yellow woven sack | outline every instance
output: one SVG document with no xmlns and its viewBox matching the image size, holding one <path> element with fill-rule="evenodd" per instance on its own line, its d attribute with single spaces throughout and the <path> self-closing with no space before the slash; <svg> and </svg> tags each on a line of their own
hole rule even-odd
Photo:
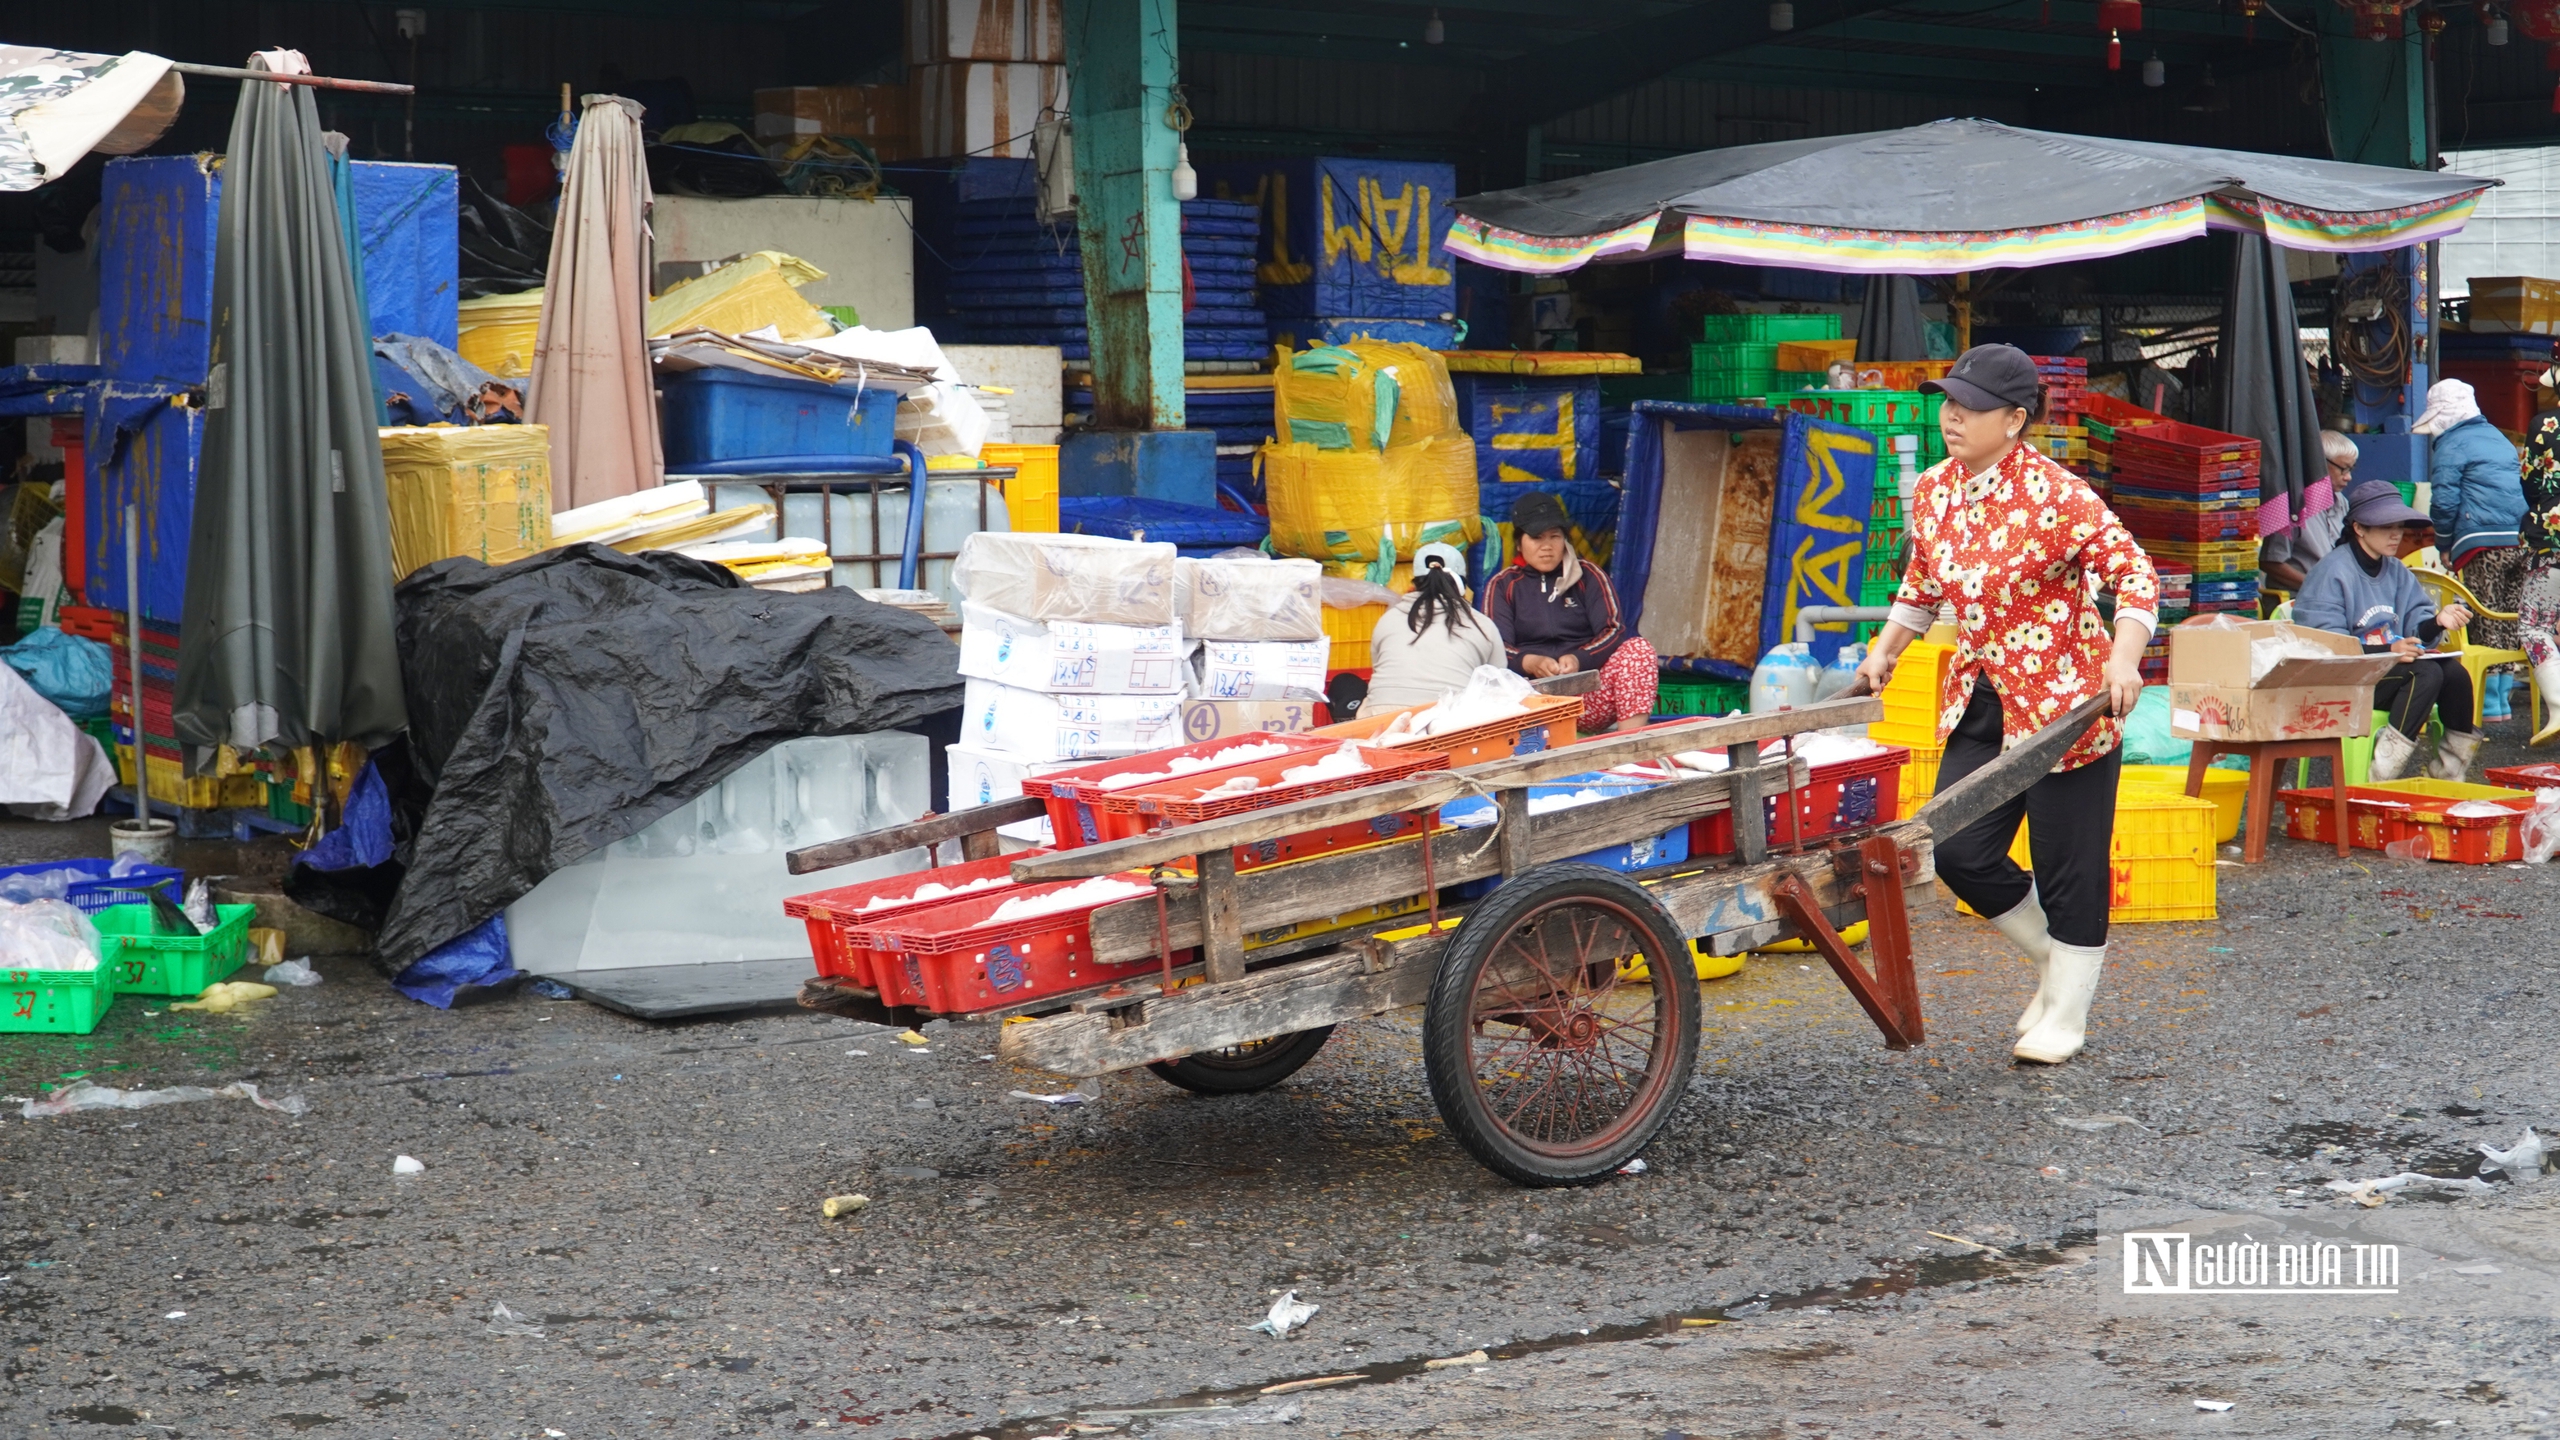
<svg viewBox="0 0 2560 1440">
<path fill-rule="evenodd" d="M 1337 345 L 1319 345 L 1282 359 L 1274 377 L 1275 407 L 1282 441 L 1338 451 L 1373 451 L 1459 431 L 1454 393 L 1444 362 L 1434 351 L 1413 344 L 1356 339 Z"/>
<path fill-rule="evenodd" d="M 1463 548 L 1481 537 L 1473 440 L 1461 433 L 1434 436 L 1381 451 L 1330 450 L 1306 443 L 1269 443 L 1259 454 L 1270 510 L 1273 546 L 1278 553 L 1332 561 L 1407 560 L 1422 544 L 1439 541 Z"/>
<path fill-rule="evenodd" d="M 777 251 L 761 251 L 676 285 L 650 301 L 647 318 L 648 332 L 653 338 L 695 328 L 743 336 L 771 324 L 784 341 L 807 340 L 835 333 L 832 320 L 798 293 L 797 287 L 825 278 L 825 273 L 803 260 Z"/>
<path fill-rule="evenodd" d="M 458 302 L 459 333 L 456 350 L 466 359 L 499 378 L 529 377 L 535 352 L 544 289 L 538 288 L 527 291 L 481 297 Z"/>
<path fill-rule="evenodd" d="M 390 427 L 379 430 L 388 493 L 395 573 L 399 578 L 435 560 L 464 555 L 498 566 L 550 548 L 552 495 L 547 426 L 538 425 Z"/>
</svg>

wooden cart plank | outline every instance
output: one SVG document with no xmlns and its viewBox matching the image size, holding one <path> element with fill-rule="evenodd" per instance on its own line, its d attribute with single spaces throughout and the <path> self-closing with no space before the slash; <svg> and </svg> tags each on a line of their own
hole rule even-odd
<svg viewBox="0 0 2560 1440">
<path fill-rule="evenodd" d="M 1017 882 L 1080 878 L 1130 869 L 1327 826 L 1440 805 L 1487 787 L 1537 783 L 1623 763 L 1654 761 L 1667 753 L 1751 743 L 1822 728 L 1871 722 L 1882 717 L 1880 700 L 1859 696 L 1768 714 L 1695 718 L 1637 732 L 1617 732 L 1563 748 L 1510 757 L 1461 770 L 1426 772 L 1404 781 L 1201 822 L 1144 836 L 1019 860 L 1012 869 Z"/>
<path fill-rule="evenodd" d="M 1042 801 L 1029 797 L 1020 797 L 823 843 L 788 852 L 788 873 L 803 874 L 992 831 L 1002 825 L 1038 818 L 1046 812 Z"/>
<path fill-rule="evenodd" d="M 1419 837 L 1255 871 L 1237 878 L 1242 934 L 1419 895 L 1426 889 Z M 1529 863 L 1542 863 L 1661 834 L 1684 820 L 1722 810 L 1729 778 L 1717 773 L 1531 818 L 1524 832 Z M 1483 828 L 1445 830 L 1434 837 L 1432 877 L 1443 887 L 1518 870 L 1494 835 Z M 1155 900 L 1142 898 L 1095 910 L 1091 930 L 1096 960 L 1109 964 L 1159 953 Z M 1165 937 L 1176 950 L 1203 943 L 1200 900 L 1178 893 L 1167 900 Z M 1770 778 L 1782 773 L 1779 763 L 1763 766 Z M 1807 770 L 1800 757 L 1791 763 L 1800 777 Z"/>
<path fill-rule="evenodd" d="M 1378 941 L 1245 976 L 1234 982 L 1193 986 L 1113 1011 L 1064 1014 L 1004 1027 L 997 1043 L 1001 1059 L 1079 1078 L 1110 1073 L 1166 1059 L 1387 1012 L 1423 1000 L 1450 929 L 1397 942 Z M 1785 920 L 1774 890 L 1781 874 L 1801 877 L 1835 927 L 1864 918 L 1863 900 L 1848 898 L 1828 851 L 1780 857 L 1756 866 L 1676 876 L 1653 887 L 1686 933 L 1712 936 L 1724 930 L 1751 930 Z M 1925 901 L 1932 877 L 1926 825 L 1905 821 L 1882 830 L 1919 856 L 1919 873 L 1906 884 L 1906 900 Z"/>
</svg>

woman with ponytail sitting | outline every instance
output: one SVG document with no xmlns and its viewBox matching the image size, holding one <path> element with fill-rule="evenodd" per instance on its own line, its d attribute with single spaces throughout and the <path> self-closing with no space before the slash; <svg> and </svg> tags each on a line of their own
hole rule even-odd
<svg viewBox="0 0 2560 1440">
<path fill-rule="evenodd" d="M 1424 544 L 1415 555 L 1412 588 L 1376 622 L 1371 641 L 1372 671 L 1362 712 L 1382 714 L 1392 709 L 1433 703 L 1463 690 L 1478 666 L 1504 666 L 1504 647 L 1491 622 L 1471 608 L 1469 591 L 1460 580 L 1464 563 L 1459 551 L 1445 544 Z"/>
</svg>

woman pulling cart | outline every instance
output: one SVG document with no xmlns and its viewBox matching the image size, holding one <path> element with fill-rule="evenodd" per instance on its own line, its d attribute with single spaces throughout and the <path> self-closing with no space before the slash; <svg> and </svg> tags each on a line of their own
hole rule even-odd
<svg viewBox="0 0 2560 1440">
<path fill-rule="evenodd" d="M 1937 872 L 1955 894 L 1992 922 L 2040 971 L 2040 986 L 2018 1023 L 2017 1058 L 2059 1064 L 2080 1051 L 2107 944 L 2110 855 L 2123 723 L 2140 697 L 2139 658 L 2156 626 L 2158 578 L 2146 554 L 2086 482 L 2022 441 L 2026 427 L 2044 413 L 2044 391 L 2032 359 L 2013 346 L 1988 344 L 1965 352 L 1946 377 L 1921 387 L 1945 396 L 1941 422 L 1950 457 L 1921 476 L 1907 518 L 1910 560 L 1889 619 L 1859 670 L 1872 691 L 1884 690 L 1905 647 L 1931 627 L 1942 603 L 1955 607 L 1957 641 L 1937 729 L 1945 748 L 1937 781 L 1941 792 L 2085 701 L 2103 693 L 2113 705 L 2032 788 L 1936 846 Z M 2021 818 L 2031 820 L 2032 873 L 2007 858 Z M 2117 594 L 2113 634 L 2096 610 L 2093 577 Z"/>
</svg>

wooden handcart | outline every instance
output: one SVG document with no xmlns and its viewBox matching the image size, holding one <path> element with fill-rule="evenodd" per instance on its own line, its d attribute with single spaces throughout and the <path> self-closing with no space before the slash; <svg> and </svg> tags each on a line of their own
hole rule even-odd
<svg viewBox="0 0 2560 1440">
<path fill-rule="evenodd" d="M 1636 1157 L 1674 1112 L 1700 1047 L 1701 1001 L 1689 948 L 1726 956 L 1792 936 L 1810 940 L 1894 1049 L 1923 1041 L 1909 917 L 1932 894 L 1931 835 L 1952 833 L 2043 775 L 2103 703 L 2092 702 L 1952 788 L 1915 817 L 1787 845 L 1771 844 L 1763 797 L 1789 805 L 1808 777 L 1802 758 L 1761 754 L 1762 742 L 1882 718 L 1878 700 L 1861 696 L 1770 714 L 1687 720 L 1021 860 L 1011 868 L 1017 882 L 1061 880 L 1153 869 L 1157 893 L 1094 910 L 1089 933 L 1096 962 L 1159 961 L 1107 985 L 959 1018 L 1004 1022 L 995 1050 L 1007 1060 L 1078 1078 L 1146 1067 L 1173 1083 L 1208 1093 L 1262 1090 L 1306 1064 L 1337 1024 L 1421 1004 L 1427 1082 L 1450 1131 L 1486 1166 L 1523 1185 L 1596 1182 Z M 1471 796 L 1491 796 L 1499 818 L 1490 828 L 1429 829 L 1397 841 L 1239 875 L 1233 849 L 1338 824 L 1423 812 Z M 795 874 L 921 847 L 957 846 L 971 859 L 996 854 L 996 827 L 1042 815 L 1041 801 L 1022 798 L 794 851 Z M 1729 769 L 1533 816 L 1529 785 L 1697 750 L 1722 750 Z M 1629 874 L 1568 859 L 1723 812 L 1732 816 L 1733 853 Z M 931 1018 L 845 981 L 818 979 L 802 995 L 807 1007 L 897 1024 Z M 1421 896 L 1422 912 L 1250 950 L 1247 937 Z M 1498 885 L 1471 903 L 1437 903 L 1447 888 L 1497 876 Z M 1839 934 L 1861 919 L 1869 925 L 1865 964 Z"/>
</svg>

